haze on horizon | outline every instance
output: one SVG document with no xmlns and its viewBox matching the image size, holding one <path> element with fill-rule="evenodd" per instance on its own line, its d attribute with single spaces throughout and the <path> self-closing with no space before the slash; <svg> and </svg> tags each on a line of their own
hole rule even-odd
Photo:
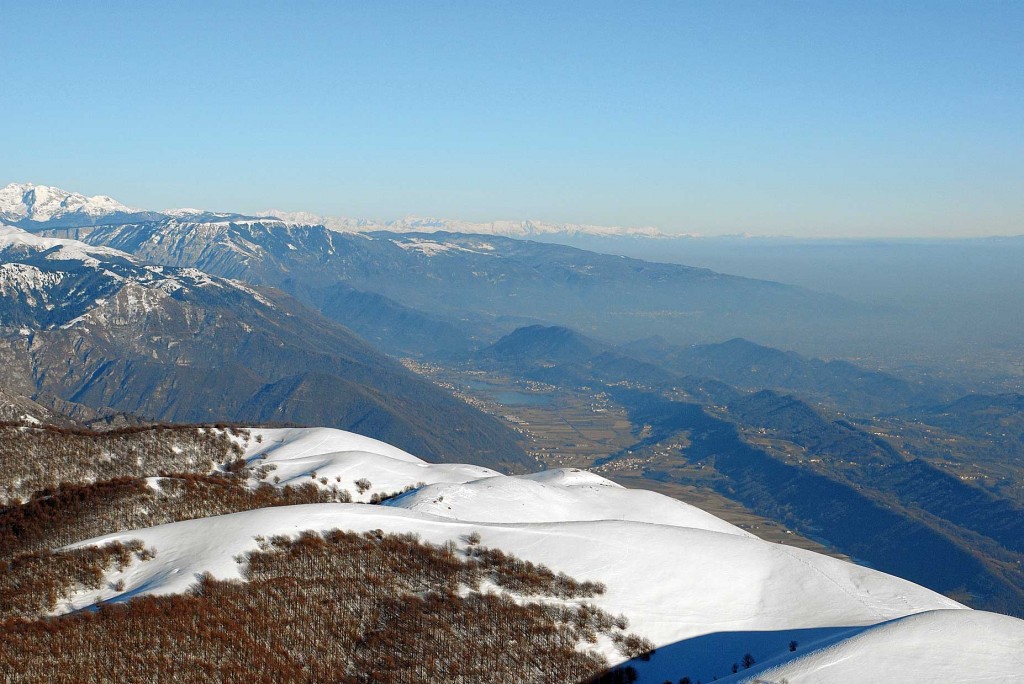
<svg viewBox="0 0 1024 684">
<path fill-rule="evenodd" d="M 269 3 L 180 3 L 172 7 L 121 2 L 5 4 L 0 124 L 7 133 L 0 155 L 3 181 L 29 181 L 115 197 L 130 205 L 153 209 L 183 206 L 242 211 L 276 208 L 373 219 L 418 215 L 477 221 L 512 219 L 654 227 L 666 232 L 814 237 L 939 237 L 1024 234 L 1024 4 L 930 2 L 809 5 L 689 3 L 307 3 L 293 8 Z"/>
</svg>

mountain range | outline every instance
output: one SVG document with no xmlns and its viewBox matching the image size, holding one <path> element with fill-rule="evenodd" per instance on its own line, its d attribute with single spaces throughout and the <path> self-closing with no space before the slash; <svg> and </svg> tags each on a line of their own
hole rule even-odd
<svg viewBox="0 0 1024 684">
<path fill-rule="evenodd" d="M 454 232 L 515 237 L 536 237 L 556 235 L 574 236 L 578 235 L 668 237 L 654 228 L 607 227 L 572 223 L 557 223 L 529 220 L 512 220 L 485 222 L 475 222 L 447 219 L 413 217 L 384 221 L 325 216 L 303 211 L 262 210 L 249 215 L 185 208 L 154 211 L 135 209 L 103 195 L 89 197 L 50 186 L 27 183 L 11 183 L 0 189 L 0 222 L 31 230 L 57 226 L 73 226 L 112 225 L 143 220 L 158 220 L 172 218 L 189 218 L 193 220 L 208 220 L 216 218 L 252 218 L 275 219 L 295 225 L 321 225 L 338 232 L 367 232 L 382 231 L 404 233 Z"/>
<path fill-rule="evenodd" d="M 115 247 L 157 264 L 195 267 L 216 275 L 277 287 L 328 316 L 341 307 L 371 313 L 376 320 L 364 323 L 358 316 L 341 321 L 362 335 L 385 345 L 386 351 L 406 355 L 479 345 L 526 323 L 562 324 L 620 342 L 658 334 L 691 342 L 711 342 L 736 334 L 773 344 L 790 346 L 844 337 L 848 330 L 865 326 L 873 311 L 839 297 L 768 281 L 730 276 L 705 269 L 624 258 L 550 243 L 448 230 L 496 232 L 474 224 L 410 221 L 387 224 L 358 223 L 359 232 L 339 232 L 323 225 L 189 209 L 158 212 L 141 221 L 131 221 L 122 209 L 103 217 L 104 199 L 93 202 L 86 221 L 73 211 L 62 224 L 57 213 L 34 214 L 24 198 L 35 191 L 27 186 L 8 186 L 8 201 L 0 206 L 0 216 L 11 216 L 14 225 L 60 237 Z M 61 201 L 72 208 L 88 198 L 78 197 Z M 434 332 L 448 340 L 429 349 Z M 460 336 L 470 341 L 461 345 L 449 344 Z M 56 198 L 63 192 L 49 187 L 45 191 Z M 318 217 L 301 215 L 294 218 L 314 220 Z"/>
<path fill-rule="evenodd" d="M 341 286 L 350 297 L 351 289 L 384 297 L 392 310 L 404 312 L 409 320 L 401 331 L 416 332 L 417 319 L 440 319 L 479 338 L 492 338 L 528 322 L 556 323 L 599 333 L 602 337 L 629 340 L 646 333 L 710 342 L 728 334 L 790 339 L 804 330 L 818 331 L 835 321 L 849 323 L 865 313 L 858 306 L 835 297 L 775 283 L 725 275 L 704 269 L 641 261 L 526 240 L 457 234 L 338 233 L 319 226 L 299 226 L 264 220 L 196 222 L 176 220 L 66 230 L 50 229 L 46 234 L 80 239 L 91 244 L 111 246 L 157 264 L 194 267 L 218 275 L 277 287 L 327 314 Z"/>
<path fill-rule="evenodd" d="M 845 681 L 905 674 L 904 681 L 1002 679 L 1021 670 L 1021 621 L 964 606 L 1019 613 L 1024 601 L 1022 506 L 1002 489 L 974 485 L 917 435 L 992 446 L 978 457 L 1011 469 L 1020 452 L 1020 394 L 970 395 L 952 382 L 915 381 L 841 360 L 824 360 L 751 342 L 838 334 L 869 319 L 863 308 L 842 298 L 775 283 L 516 238 L 607 234 L 591 227 L 519 223 L 474 224 L 418 219 L 381 224 L 298 215 L 251 216 L 191 209 L 150 212 L 45 186 L 12 185 L 0 190 L 0 266 L 0 460 L 0 547 L 0 666 L 40 674 L 69 637 L 133 643 L 138 658 L 117 667 L 165 667 L 185 617 L 211 626 L 189 654 L 202 668 L 254 667 L 231 659 L 244 652 L 268 671 L 355 683 L 399 667 L 414 681 L 455 677 L 464 667 L 503 675 L 493 681 L 532 681 L 562 667 L 597 684 L 627 681 Z M 576 467 L 515 476 L 536 469 L 526 420 L 495 418 L 452 384 L 414 374 L 429 366 L 587 397 L 587 421 L 612 407 L 636 442 L 587 466 L 628 464 L 624 482 L 704 488 L 884 572 L 763 540 L 680 501 L 620 485 Z M 73 659 L 61 664 L 78 679 L 94 678 L 97 671 Z M 267 630 L 266 614 L 290 616 Z M 452 643 L 478 645 L 462 656 Z"/>
<path fill-rule="evenodd" d="M 331 322 L 278 291 L 254 288 L 193 269 L 151 265 L 114 249 L 30 234 L 15 228 L 0 228 L 0 384 L 12 392 L 44 402 L 69 402 L 83 418 L 106 412 L 126 412 L 156 420 L 214 422 L 246 419 L 284 423 L 322 422 L 352 428 L 414 446 L 435 458 L 461 457 L 504 467 L 523 468 L 528 462 L 509 428 L 419 378 L 336 323 Z"/>
</svg>

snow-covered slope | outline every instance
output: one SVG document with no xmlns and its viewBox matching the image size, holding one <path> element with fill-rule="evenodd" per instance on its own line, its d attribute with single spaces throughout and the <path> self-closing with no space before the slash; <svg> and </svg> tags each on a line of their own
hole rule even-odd
<svg viewBox="0 0 1024 684">
<path fill-rule="evenodd" d="M 697 509 L 654 493 L 625 489 L 589 472 L 566 469 L 511 478 L 480 467 L 429 464 L 386 444 L 335 429 L 254 430 L 245 453 L 252 466 L 274 465 L 281 484 L 303 481 L 350 488 L 358 478 L 372 481 L 374 491 L 392 491 L 421 482 L 431 483 L 379 507 L 359 504 L 321 504 L 264 509 L 113 534 L 83 544 L 140 538 L 157 556 L 109 577 L 125 582 L 126 594 L 181 592 L 193 584 L 196 574 L 209 571 L 218 577 L 239 577 L 238 555 L 257 548 L 255 537 L 335 528 L 360 531 L 415 532 L 434 544 L 451 540 L 463 547 L 471 533 L 478 533 L 483 543 L 581 579 L 604 582 L 608 591 L 592 601 L 604 610 L 629 617 L 631 630 L 652 640 L 659 648 L 650 660 L 635 662 L 643 683 L 727 677 L 745 653 L 775 668 L 769 674 L 794 681 L 906 681 L 897 674 L 924 665 L 928 673 L 954 681 L 995 681 L 1014 670 L 1013 650 L 1024 637 L 1023 621 L 968 610 L 951 600 L 899 578 L 814 553 L 762 541 Z M 987 640 L 988 646 L 950 656 L 947 649 L 962 631 L 972 644 Z M 109 588 L 77 595 L 66 608 L 77 608 L 114 595 Z M 610 643 L 599 645 L 612 662 L 622 660 Z M 839 670 L 839 679 L 822 678 L 836 663 L 846 663 Z M 847 676 L 859 667 L 876 674 L 865 679 Z M 937 647 L 926 660 L 920 655 L 931 643 Z M 972 680 L 974 672 L 985 673 L 988 679 Z M 795 654 L 787 646 L 794 640 L 800 644 Z"/>
<path fill-rule="evenodd" d="M 1024 677 L 1024 632 L 1021 620 L 1002 615 L 980 611 L 950 610 L 934 610 L 908 616 L 861 630 L 781 664 L 754 669 L 723 681 L 749 683 L 786 681 L 792 684 L 841 684 L 851 682 L 873 682 L 898 681 L 904 684 L 930 684 L 941 681 L 956 682 L 1015 682 Z"/>
<path fill-rule="evenodd" d="M 622 520 L 701 529 L 742 536 L 752 535 L 699 509 L 676 500 L 650 491 L 626 489 L 593 473 L 574 469 L 559 469 L 529 475 L 488 479 L 456 484 L 449 483 L 426 486 L 387 503 L 409 510 L 459 520 L 507 523 L 580 521 L 591 520 Z"/>
</svg>

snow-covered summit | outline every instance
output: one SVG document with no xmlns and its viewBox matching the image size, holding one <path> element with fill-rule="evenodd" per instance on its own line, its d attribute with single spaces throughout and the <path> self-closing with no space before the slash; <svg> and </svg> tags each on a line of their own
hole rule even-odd
<svg viewBox="0 0 1024 684">
<path fill-rule="evenodd" d="M 129 214 L 141 211 L 127 206 L 108 196 L 100 195 L 89 197 L 79 193 L 71 192 L 54 187 L 29 183 L 12 183 L 0 189 L 0 220 L 13 223 L 25 219 L 38 222 L 50 222 L 54 220 L 71 216 L 96 218 L 119 213 Z"/>
<path fill-rule="evenodd" d="M 691 528 L 748 537 L 752 535 L 700 509 L 654 492 L 624 488 L 596 474 L 576 469 L 558 469 L 529 475 L 488 478 L 462 483 L 443 483 L 428 485 L 388 503 L 408 510 L 455 519 L 507 523 L 531 523 L 600 520 L 616 520 Z"/>
</svg>

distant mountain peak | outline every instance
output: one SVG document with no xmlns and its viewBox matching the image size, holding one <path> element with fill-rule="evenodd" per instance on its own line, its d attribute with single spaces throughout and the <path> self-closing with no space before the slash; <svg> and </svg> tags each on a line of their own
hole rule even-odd
<svg viewBox="0 0 1024 684">
<path fill-rule="evenodd" d="M 559 363 L 587 358 L 606 350 L 606 346 L 578 332 L 562 326 L 547 326 L 538 324 L 519 328 L 506 335 L 480 353 L 484 358 L 530 363 Z"/>
<path fill-rule="evenodd" d="M 0 189 L 0 219 L 7 221 L 17 221 L 26 219 L 36 221 L 49 221 L 72 214 L 96 217 L 114 213 L 134 213 L 140 210 L 129 207 L 108 196 L 98 195 L 90 197 L 77 193 L 50 186 L 27 183 L 12 183 Z"/>
<path fill-rule="evenodd" d="M 136 220 L 150 220 L 162 218 L 161 214 L 130 207 L 106 195 L 89 196 L 55 187 L 30 183 L 12 183 L 0 188 L 0 222 L 32 230 L 54 227 L 76 227 L 93 226 L 108 222 L 124 222 Z"/>
</svg>

